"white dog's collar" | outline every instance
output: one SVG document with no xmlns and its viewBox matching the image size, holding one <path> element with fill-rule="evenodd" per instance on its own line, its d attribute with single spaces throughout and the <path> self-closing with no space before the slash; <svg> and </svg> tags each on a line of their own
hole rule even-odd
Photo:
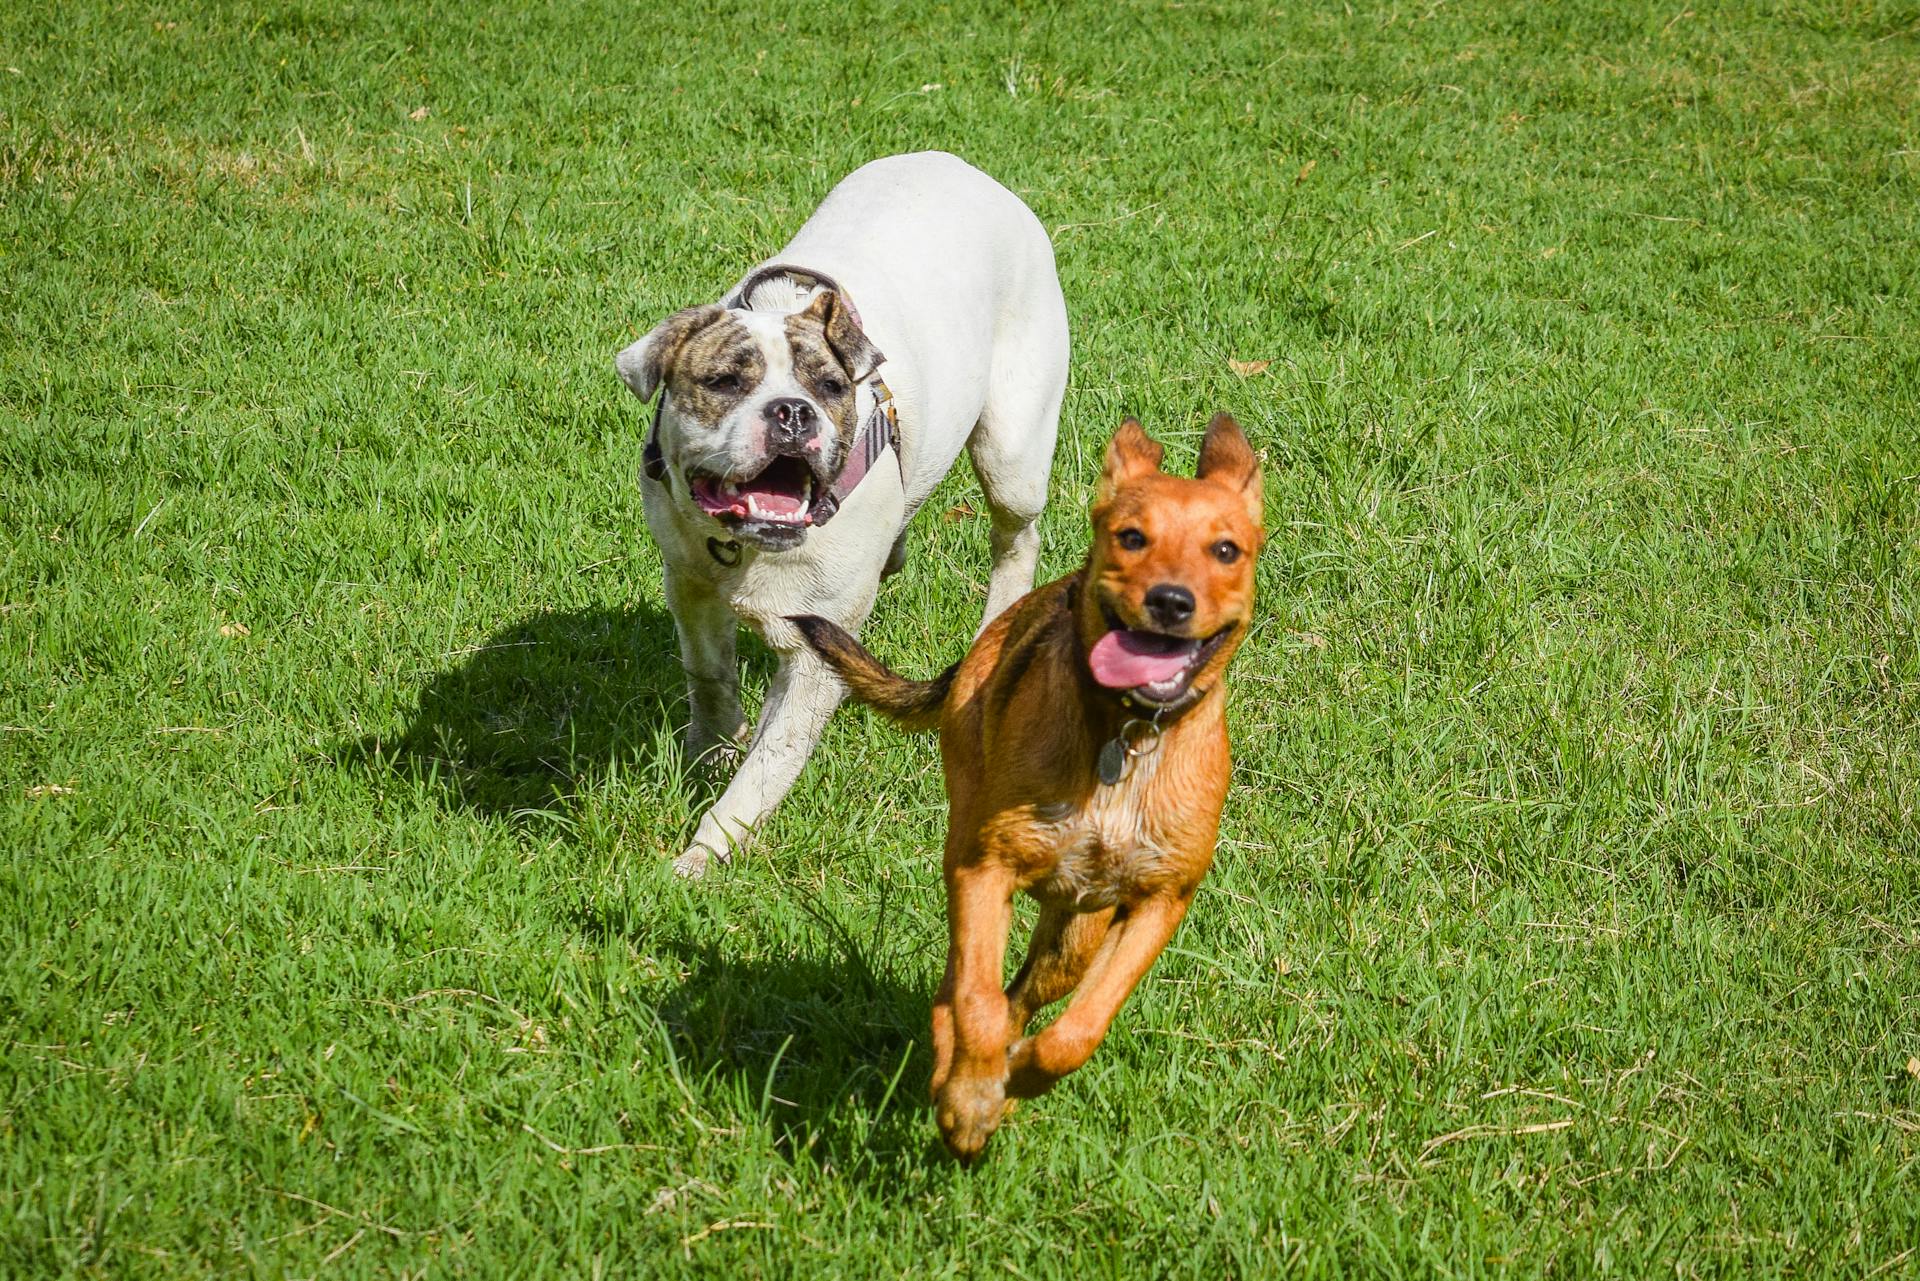
<svg viewBox="0 0 1920 1281">
<path fill-rule="evenodd" d="M 900 457 L 897 414 L 891 392 L 877 373 L 862 388 L 872 397 L 872 406 L 863 421 L 839 473 L 815 508 L 811 524 L 818 526 L 826 523 L 867 475 L 883 451 L 892 447 L 897 467 L 904 473 L 904 465 Z"/>
<path fill-rule="evenodd" d="M 837 294 L 855 325 L 865 329 L 858 310 L 849 294 L 830 276 L 810 269 L 788 264 L 773 263 L 762 266 L 751 273 L 722 305 L 729 309 L 754 310 L 752 300 L 761 285 L 781 276 Z"/>
</svg>

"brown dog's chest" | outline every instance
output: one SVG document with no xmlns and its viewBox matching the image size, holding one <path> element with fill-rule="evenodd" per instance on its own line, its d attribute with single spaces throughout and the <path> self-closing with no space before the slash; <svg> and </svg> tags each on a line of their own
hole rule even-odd
<svg viewBox="0 0 1920 1281">
<path fill-rule="evenodd" d="M 1159 890 L 1182 870 L 1155 818 L 1153 778 L 1158 762 L 1145 757 L 1119 785 L 1097 787 L 1082 806 L 1036 806 L 1029 847 L 1038 874 L 1026 889 L 1035 898 L 1085 912 L 1130 904 Z"/>
</svg>

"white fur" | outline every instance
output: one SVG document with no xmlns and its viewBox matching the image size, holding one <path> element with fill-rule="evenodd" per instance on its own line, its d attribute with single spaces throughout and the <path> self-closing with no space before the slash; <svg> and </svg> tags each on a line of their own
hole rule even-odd
<svg viewBox="0 0 1920 1281">
<path fill-rule="evenodd" d="M 784 249 L 765 261 L 816 270 L 837 281 L 858 309 L 863 329 L 887 359 L 880 371 L 897 404 L 903 461 L 885 452 L 835 516 L 791 551 L 758 551 L 744 542 L 737 566 L 722 566 L 708 553 L 708 538 L 729 535 L 690 501 L 683 477 L 643 482 L 645 518 L 664 556 L 667 600 L 676 620 L 692 706 L 688 748 L 696 754 L 742 733 L 734 639 L 738 622 L 753 627 L 780 658 L 759 723 L 740 769 L 674 865 L 684 875 L 699 876 L 713 857 L 726 858 L 790 789 L 842 696 L 842 686 L 783 617 L 811 612 L 857 632 L 874 603 L 883 567 L 899 533 L 967 447 L 984 490 L 992 522 L 992 566 L 982 626 L 1031 588 L 1038 552 L 1036 521 L 1044 505 L 1069 357 L 1066 311 L 1045 230 L 1017 196 L 954 156 L 929 151 L 873 161 L 842 181 Z M 751 326 L 778 326 L 782 308 L 803 308 L 812 290 L 773 281 L 756 291 Z M 634 391 L 645 338 L 621 354 L 619 367 Z M 741 429 L 722 434 L 721 448 L 744 448 Z"/>
</svg>

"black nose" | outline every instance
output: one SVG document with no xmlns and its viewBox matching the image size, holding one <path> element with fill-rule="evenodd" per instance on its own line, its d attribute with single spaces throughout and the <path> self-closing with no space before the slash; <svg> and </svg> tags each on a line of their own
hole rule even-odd
<svg viewBox="0 0 1920 1281">
<path fill-rule="evenodd" d="M 770 400 L 763 408 L 763 415 L 768 422 L 770 443 L 776 448 L 801 446 L 814 435 L 814 408 L 808 401 L 796 398 Z"/>
<path fill-rule="evenodd" d="M 1149 589 L 1144 596 L 1145 607 L 1156 624 L 1170 628 L 1185 623 L 1192 615 L 1195 609 L 1195 599 L 1190 589 L 1172 584 L 1159 584 Z"/>
</svg>

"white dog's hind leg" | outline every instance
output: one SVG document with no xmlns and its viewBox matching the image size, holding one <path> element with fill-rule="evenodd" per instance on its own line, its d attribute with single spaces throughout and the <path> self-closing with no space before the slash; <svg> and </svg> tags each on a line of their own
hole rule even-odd
<svg viewBox="0 0 1920 1281">
<path fill-rule="evenodd" d="M 703 875 L 712 859 L 728 860 L 734 847 L 744 844 L 759 821 L 776 806 L 795 782 L 845 692 L 836 675 L 808 649 L 783 653 L 770 687 L 755 737 L 737 774 L 715 806 L 701 819 L 690 845 L 674 863 L 676 873 L 695 878 Z"/>
<path fill-rule="evenodd" d="M 723 600 L 705 584 L 667 568 L 665 575 L 666 596 L 675 621 L 688 690 L 690 718 L 684 742 L 687 764 L 692 767 L 719 746 L 737 744 L 747 728 L 738 701 L 737 636 L 739 621 Z"/>
<path fill-rule="evenodd" d="M 1011 605 L 1032 589 L 1040 548 L 1040 538 L 1036 523 L 1039 513 L 1037 506 L 1030 513 L 1022 506 L 988 499 L 992 523 L 991 542 L 991 565 L 987 601 L 976 635 Z"/>
<path fill-rule="evenodd" d="M 1062 317 L 1058 369 L 1040 355 L 1017 376 L 1002 378 L 997 368 L 988 404 L 969 441 L 969 455 L 982 485 L 992 523 L 992 559 L 987 602 L 980 630 L 1033 587 L 1040 545 L 1037 523 L 1046 501 L 1065 380 L 1065 331 Z"/>
</svg>

